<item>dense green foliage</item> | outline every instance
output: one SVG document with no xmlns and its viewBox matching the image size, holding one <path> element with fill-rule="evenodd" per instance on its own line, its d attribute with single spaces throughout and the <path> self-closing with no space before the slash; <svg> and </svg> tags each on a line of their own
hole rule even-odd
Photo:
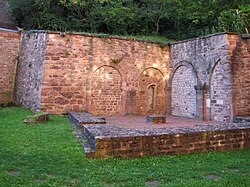
<svg viewBox="0 0 250 187">
<path fill-rule="evenodd" d="M 248 187 L 250 183 L 250 149 L 235 151 L 231 151 L 185 155 L 155 157 L 151 157 L 131 159 L 105 159 L 89 160 L 85 157 L 81 146 L 72 133 L 73 129 L 66 118 L 55 116 L 51 116 L 51 120 L 43 124 L 31 125 L 27 125 L 23 123 L 23 119 L 32 113 L 25 109 L 16 107 L 8 108 L 0 108 L 0 186 L 6 187 L 11 186 L 89 186 L 145 186 L 145 182 L 155 180 L 159 181 L 162 186 L 200 186 L 202 187 L 207 186 Z M 211 174 L 220 178 L 214 179 L 204 179 Z"/>
<path fill-rule="evenodd" d="M 223 31 L 238 32 L 247 32 L 250 26 L 249 22 L 250 18 L 250 0 L 90 0 L 86 1 L 80 0 L 9 0 L 9 10 L 16 19 L 19 25 L 25 29 L 37 29 L 63 31 L 74 31 L 111 34 L 120 35 L 146 35 L 163 36 L 172 39 L 181 39 Z"/>
</svg>

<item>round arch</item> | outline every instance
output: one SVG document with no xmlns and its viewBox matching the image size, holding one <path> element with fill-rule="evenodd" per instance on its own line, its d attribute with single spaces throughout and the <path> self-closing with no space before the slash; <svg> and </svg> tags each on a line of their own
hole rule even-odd
<svg viewBox="0 0 250 187">
<path fill-rule="evenodd" d="M 202 82 L 200 80 L 198 74 L 194 67 L 192 63 L 186 61 L 182 61 L 176 64 L 171 72 L 169 79 L 168 83 L 169 81 L 169 84 L 167 85 L 171 86 L 172 84 L 172 80 L 174 76 L 174 75 L 178 68 L 182 66 L 186 66 L 186 67 L 191 69 L 193 73 L 197 80 L 198 85 L 200 83 Z"/>
<path fill-rule="evenodd" d="M 96 68 L 93 72 L 91 78 L 90 93 L 90 103 L 89 108 L 90 106 L 90 111 L 96 115 L 100 115 L 107 116 L 113 115 L 122 114 L 122 105 L 123 107 L 122 99 L 123 101 L 122 92 L 122 76 L 121 74 L 115 67 L 107 65 L 106 65 Z"/>
<path fill-rule="evenodd" d="M 233 107 L 232 106 L 232 97 L 231 76 L 231 64 L 226 62 L 220 59 L 212 64 L 214 65 L 212 66 L 211 67 L 211 71 L 209 77 L 210 102 L 210 118 L 211 120 L 220 121 L 224 121 L 228 122 L 231 120 Z"/>
<path fill-rule="evenodd" d="M 197 95 L 195 87 L 200 81 L 198 77 L 197 73 L 194 67 L 191 63 L 184 61 L 182 61 L 175 65 L 171 73 L 168 84 L 170 89 L 168 89 L 169 91 L 169 111 L 170 109 L 172 115 L 182 116 L 187 117 L 195 118 L 197 115 Z"/>
<path fill-rule="evenodd" d="M 140 74 L 137 78 L 138 87 L 137 96 L 138 101 L 137 104 L 137 112 L 144 115 L 149 114 L 165 114 L 165 102 L 166 98 L 165 97 L 165 82 L 164 75 L 159 69 L 152 67 L 148 67 L 143 70 L 142 70 Z"/>
<path fill-rule="evenodd" d="M 116 65 L 117 66 L 109 65 L 102 65 L 100 66 L 96 67 L 98 68 L 93 69 L 91 73 L 91 77 L 93 77 L 93 74 L 100 69 L 104 67 L 110 67 L 116 69 L 114 70 L 118 70 L 117 71 L 120 75 L 123 82 L 123 76 L 120 70 L 119 71 L 120 67 L 119 69 L 120 66 Z"/>
</svg>

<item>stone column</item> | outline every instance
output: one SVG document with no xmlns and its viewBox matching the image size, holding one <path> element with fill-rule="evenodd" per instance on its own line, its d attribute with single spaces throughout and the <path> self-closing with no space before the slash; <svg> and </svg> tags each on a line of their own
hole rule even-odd
<svg viewBox="0 0 250 187">
<path fill-rule="evenodd" d="M 199 84 L 195 86 L 196 94 L 196 118 L 201 120 L 203 117 L 203 88 L 201 84 Z"/>
<path fill-rule="evenodd" d="M 166 89 L 167 95 L 167 99 L 168 97 L 167 102 L 167 109 L 168 107 L 167 113 L 168 115 L 172 115 L 172 102 L 171 98 L 172 100 L 171 96 L 172 92 L 171 94 L 172 90 L 172 87 L 171 86 L 167 87 L 167 91 Z"/>
<path fill-rule="evenodd" d="M 205 95 L 204 99 L 205 113 L 206 116 L 205 116 L 204 120 L 211 120 L 211 95 L 210 91 L 211 91 L 209 86 L 208 85 L 204 85 L 204 89 Z"/>
</svg>

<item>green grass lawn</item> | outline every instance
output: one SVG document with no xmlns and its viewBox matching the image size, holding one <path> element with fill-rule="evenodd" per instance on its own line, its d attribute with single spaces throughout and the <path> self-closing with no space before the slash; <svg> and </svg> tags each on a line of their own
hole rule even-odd
<svg viewBox="0 0 250 187">
<path fill-rule="evenodd" d="M 250 149 L 235 151 L 218 152 L 171 156 L 138 158 L 134 159 L 105 159 L 89 160 L 85 157 L 81 146 L 73 134 L 73 130 L 66 117 L 51 116 L 51 120 L 47 123 L 35 125 L 27 125 L 23 123 L 23 119 L 29 115 L 32 115 L 30 111 L 22 108 L 14 107 L 12 108 L 0 108 L 0 186 L 8 187 L 9 186 L 112 186 L 145 186 L 148 181 L 157 181 L 162 186 L 239 186 L 250 186 Z M 205 177 L 212 175 L 219 177 L 216 179 L 206 179 Z"/>
</svg>

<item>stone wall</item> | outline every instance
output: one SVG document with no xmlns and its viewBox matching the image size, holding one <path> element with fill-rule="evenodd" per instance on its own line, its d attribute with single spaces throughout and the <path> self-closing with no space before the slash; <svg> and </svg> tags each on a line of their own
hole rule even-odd
<svg viewBox="0 0 250 187">
<path fill-rule="evenodd" d="M 227 35 L 227 41 L 229 53 L 229 58 L 232 64 L 233 95 L 234 115 L 237 116 L 250 116 L 250 39 L 243 39 L 238 35 Z"/>
<path fill-rule="evenodd" d="M 27 32 L 22 35 L 20 54 L 18 66 L 17 73 L 15 93 L 15 100 L 17 103 L 22 105 L 33 110 L 40 110 L 41 95 L 44 64 L 44 60 L 46 45 L 46 34 L 42 33 L 31 33 Z"/>
<path fill-rule="evenodd" d="M 227 40 L 226 34 L 218 34 L 175 43 L 171 44 L 171 64 L 170 66 L 171 72 L 169 84 L 169 96 L 174 106 L 169 105 L 169 109 L 173 108 L 173 114 L 183 116 L 187 115 L 184 110 L 189 114 L 193 113 L 188 111 L 196 111 L 195 116 L 201 119 L 210 119 L 220 121 L 228 121 L 232 120 L 232 108 L 231 77 L 230 60 L 228 59 Z M 194 98 L 190 99 L 190 93 L 193 94 L 196 92 L 196 101 Z M 180 75 L 181 74 L 182 81 L 176 81 Z M 182 72 L 177 71 L 179 68 L 183 68 Z M 178 106 L 176 103 L 186 103 Z M 185 79 L 185 77 L 190 77 L 192 74 L 192 78 Z M 176 91 L 177 88 L 182 90 Z M 186 80 L 186 84 L 182 82 Z M 195 82 L 198 85 L 194 85 Z M 191 107 L 193 108 L 188 108 L 187 106 Z"/>
<path fill-rule="evenodd" d="M 169 73 L 168 65 L 170 60 L 169 53 L 169 46 L 163 47 L 156 44 L 136 41 L 127 39 L 113 38 L 103 38 L 91 35 L 48 33 L 47 47 L 46 51 L 44 73 L 41 102 L 41 109 L 48 112 L 58 114 L 70 111 L 81 111 L 86 110 L 95 114 L 106 115 L 112 115 L 141 112 L 144 113 L 164 113 L 165 97 L 165 83 L 166 77 Z M 154 108 L 153 111 L 149 111 L 149 105 L 151 93 L 145 91 L 153 82 L 158 84 Z M 149 76 L 147 83 L 140 87 L 142 79 L 143 71 Z M 139 97 L 140 92 L 144 92 L 143 100 Z M 153 79 L 149 78 L 156 75 Z"/>
<path fill-rule="evenodd" d="M 16 102 L 34 110 L 41 110 L 56 114 L 66 113 L 70 111 L 88 111 L 98 115 L 141 114 L 170 114 L 207 120 L 226 121 L 232 121 L 234 115 L 250 115 L 249 92 L 250 87 L 249 76 L 250 69 L 249 62 L 249 39 L 241 39 L 240 35 L 223 33 L 177 42 L 163 47 L 157 44 L 112 37 L 106 38 L 88 34 L 45 32 L 32 33 L 28 32 L 23 34 L 18 69 L 18 76 L 16 84 Z"/>
<path fill-rule="evenodd" d="M 0 103 L 5 102 L 12 102 L 13 100 L 13 92 L 16 68 L 17 60 L 18 59 L 19 47 L 20 34 L 18 33 L 8 32 L 4 31 L 0 31 L 0 65 L 1 69 L 0 78 Z"/>
</svg>

